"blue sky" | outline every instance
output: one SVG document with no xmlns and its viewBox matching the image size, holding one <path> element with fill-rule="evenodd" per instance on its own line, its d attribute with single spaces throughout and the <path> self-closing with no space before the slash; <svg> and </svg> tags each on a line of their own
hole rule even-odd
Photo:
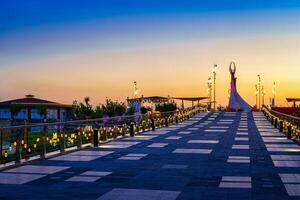
<svg viewBox="0 0 300 200">
<path fill-rule="evenodd" d="M 136 73 L 137 67 L 150 66 L 167 71 L 172 64 L 172 71 L 180 71 L 180 65 L 189 65 L 191 72 L 197 65 L 197 69 L 205 70 L 216 61 L 226 65 L 235 57 L 243 65 L 246 72 L 250 66 L 255 65 L 255 69 L 262 69 L 269 70 L 275 65 L 288 67 L 292 78 L 299 61 L 297 55 L 300 30 L 300 0 L 91 0 L 87 1 L 79 0 L 1 0 L 0 5 L 0 83 L 4 83 L 7 88 L 14 88 L 14 93 L 5 89 L 0 89 L 0 96 L 16 97 L 24 94 L 24 82 L 28 83 L 27 88 L 31 86 L 34 93 L 49 96 L 38 85 L 42 83 L 51 88 L 55 84 L 48 80 L 45 84 L 42 80 L 31 80 L 24 78 L 25 69 L 35 69 L 39 77 L 48 77 L 52 69 L 58 69 L 64 72 L 71 69 L 78 70 L 78 76 L 82 74 L 82 70 L 89 62 L 92 74 L 96 74 L 104 71 L 110 75 L 124 66 L 124 70 L 129 74 Z M 105 93 L 111 90 L 110 80 L 103 80 L 103 84 L 108 86 L 101 89 Z M 123 84 L 131 81 L 137 75 L 131 75 L 121 80 Z M 14 72 L 19 78 L 13 82 L 6 77 Z M 64 101 L 68 101 L 79 92 L 75 90 Z M 150 86 L 151 81 L 145 79 L 145 84 L 149 84 L 148 93 L 153 93 Z M 63 76 L 60 81 L 60 87 L 65 85 Z M 208 74 L 202 74 L 202 79 L 206 81 Z M 53 91 L 52 96 L 59 90 L 57 85 Z M 202 63 L 192 62 L 190 61 L 200 59 Z M 166 89 L 163 93 L 168 94 L 172 91 Z M 226 89 L 223 97 L 226 101 Z M 81 91 L 82 96 L 87 95 L 90 91 L 85 94 Z M 137 56 L 141 51 L 146 53 Z M 273 62 L 268 65 L 267 59 Z M 158 65 L 157 60 L 163 60 Z M 280 70 L 275 72 L 280 75 Z M 87 77 L 82 81 L 88 81 Z M 194 57 L 199 54 L 199 58 Z M 64 91 L 68 89 L 67 85 Z M 116 91 L 120 93 L 121 89 Z"/>
<path fill-rule="evenodd" d="M 99 37 L 103 41 L 99 45 L 108 48 L 117 46 L 122 47 L 137 43 L 150 44 L 175 40 L 190 40 L 190 37 L 213 37 L 221 33 L 224 37 L 235 34 L 248 35 L 253 31 L 244 29 L 246 22 L 250 27 L 254 24 L 258 26 L 256 34 L 263 34 L 264 30 L 259 29 L 261 25 L 284 26 L 281 21 L 286 20 L 286 24 L 292 24 L 294 20 L 299 20 L 299 14 L 300 0 L 253 0 L 249 1 L 231 0 L 191 0 L 187 1 L 181 0 L 93 0 L 89 1 L 75 0 L 18 0 L 0 1 L 0 48 L 3 56 L 9 57 L 20 56 L 23 52 L 26 56 L 32 51 L 33 56 L 45 53 L 71 51 L 78 47 L 91 49 Z M 273 32 L 280 34 L 284 29 Z M 269 15 L 267 14 L 273 11 L 279 12 Z M 173 35 L 175 27 L 179 27 Z M 280 19 L 280 24 L 275 23 Z"/>
</svg>

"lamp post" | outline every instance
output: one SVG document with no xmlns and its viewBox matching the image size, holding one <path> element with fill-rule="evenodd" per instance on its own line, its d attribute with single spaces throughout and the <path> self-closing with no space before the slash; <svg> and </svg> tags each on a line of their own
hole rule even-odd
<svg viewBox="0 0 300 200">
<path fill-rule="evenodd" d="M 259 103 L 259 106 L 258 107 L 260 111 L 261 107 L 261 76 L 262 75 L 258 74 L 258 80 L 259 78 L 258 83 L 258 91 L 259 101 L 258 99 Z"/>
<path fill-rule="evenodd" d="M 137 82 L 135 80 L 134 83 L 134 98 L 137 98 L 138 92 L 137 86 Z"/>
<path fill-rule="evenodd" d="M 212 98 L 211 96 L 212 96 L 211 92 L 212 94 L 212 81 L 210 76 L 207 83 L 207 90 L 209 97 L 209 106 L 208 110 L 212 111 L 211 110 L 211 104 L 212 100 L 211 102 Z"/>
<path fill-rule="evenodd" d="M 264 96 L 265 98 L 264 86 L 262 86 L 262 106 L 264 106 Z"/>
<path fill-rule="evenodd" d="M 272 104 L 272 107 L 275 107 L 275 103 L 276 89 L 276 84 L 274 80 L 272 90 L 273 97 L 272 102 L 271 106 Z"/>
<path fill-rule="evenodd" d="M 255 91 L 256 99 L 256 107 L 258 103 L 258 85 L 257 84 L 255 85 L 256 93 Z"/>
<path fill-rule="evenodd" d="M 216 110 L 216 76 L 217 66 L 215 63 L 213 70 L 213 74 L 214 84 L 213 82 L 214 86 L 214 113 Z"/>
</svg>

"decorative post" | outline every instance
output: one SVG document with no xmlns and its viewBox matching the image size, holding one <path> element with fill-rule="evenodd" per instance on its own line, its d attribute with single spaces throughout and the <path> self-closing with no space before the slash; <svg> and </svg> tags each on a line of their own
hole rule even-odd
<svg viewBox="0 0 300 200">
<path fill-rule="evenodd" d="M 278 122 L 278 118 L 275 118 L 275 120 L 274 127 L 277 128 Z"/>
<path fill-rule="evenodd" d="M 42 158 L 45 158 L 46 157 L 47 149 L 47 128 L 45 125 L 43 128 L 42 143 L 43 147 L 43 151 L 41 155 Z"/>
<path fill-rule="evenodd" d="M 131 123 L 130 126 L 130 137 L 134 137 L 135 133 L 134 132 L 134 123 Z"/>
<path fill-rule="evenodd" d="M 291 125 L 288 125 L 287 130 L 287 139 L 291 139 L 292 137 L 292 129 Z"/>
<path fill-rule="evenodd" d="M 169 126 L 168 117 L 165 117 L 165 126 L 168 127 Z"/>
<path fill-rule="evenodd" d="M 99 145 L 99 130 L 98 129 L 94 129 L 93 132 L 93 145 L 94 147 L 98 147 Z"/>
<path fill-rule="evenodd" d="M 151 125 L 152 131 L 155 131 L 155 121 L 153 117 L 151 117 Z"/>
<path fill-rule="evenodd" d="M 216 77 L 217 65 L 215 64 L 213 69 L 213 73 L 214 77 L 213 75 L 214 79 L 214 113 L 216 110 Z"/>
<path fill-rule="evenodd" d="M 280 120 L 279 127 L 280 132 L 283 132 L 283 120 Z"/>
</svg>

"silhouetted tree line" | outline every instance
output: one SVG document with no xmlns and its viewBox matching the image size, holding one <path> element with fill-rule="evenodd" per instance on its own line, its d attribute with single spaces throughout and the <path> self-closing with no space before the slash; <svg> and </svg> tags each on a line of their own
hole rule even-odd
<svg viewBox="0 0 300 200">
<path fill-rule="evenodd" d="M 110 117 L 126 115 L 133 115 L 135 111 L 131 108 L 127 108 L 126 104 L 124 102 L 114 101 L 110 99 L 106 99 L 105 103 L 103 104 L 98 105 L 94 107 L 91 105 L 89 97 L 86 97 L 83 102 L 74 101 L 73 104 L 73 108 L 74 118 L 77 119 L 88 119 L 95 118 Z"/>
</svg>

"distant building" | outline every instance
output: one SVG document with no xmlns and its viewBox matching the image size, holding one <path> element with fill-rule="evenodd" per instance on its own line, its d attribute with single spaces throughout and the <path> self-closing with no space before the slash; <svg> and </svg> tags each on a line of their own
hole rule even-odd
<svg viewBox="0 0 300 200">
<path fill-rule="evenodd" d="M 38 106 L 43 105 L 47 108 L 47 119 L 49 120 L 64 121 L 72 118 L 72 106 L 70 105 L 66 105 L 41 99 L 36 98 L 32 95 L 27 95 L 23 98 L 12 100 L 0 102 L 0 119 L 3 120 L 8 120 L 13 118 L 12 114 L 11 113 L 11 109 L 13 105 L 19 105 L 23 108 L 21 110 L 15 117 L 16 120 L 24 120 L 35 121 L 40 120 L 44 118 L 44 116 L 41 116 L 38 111 Z"/>
</svg>

